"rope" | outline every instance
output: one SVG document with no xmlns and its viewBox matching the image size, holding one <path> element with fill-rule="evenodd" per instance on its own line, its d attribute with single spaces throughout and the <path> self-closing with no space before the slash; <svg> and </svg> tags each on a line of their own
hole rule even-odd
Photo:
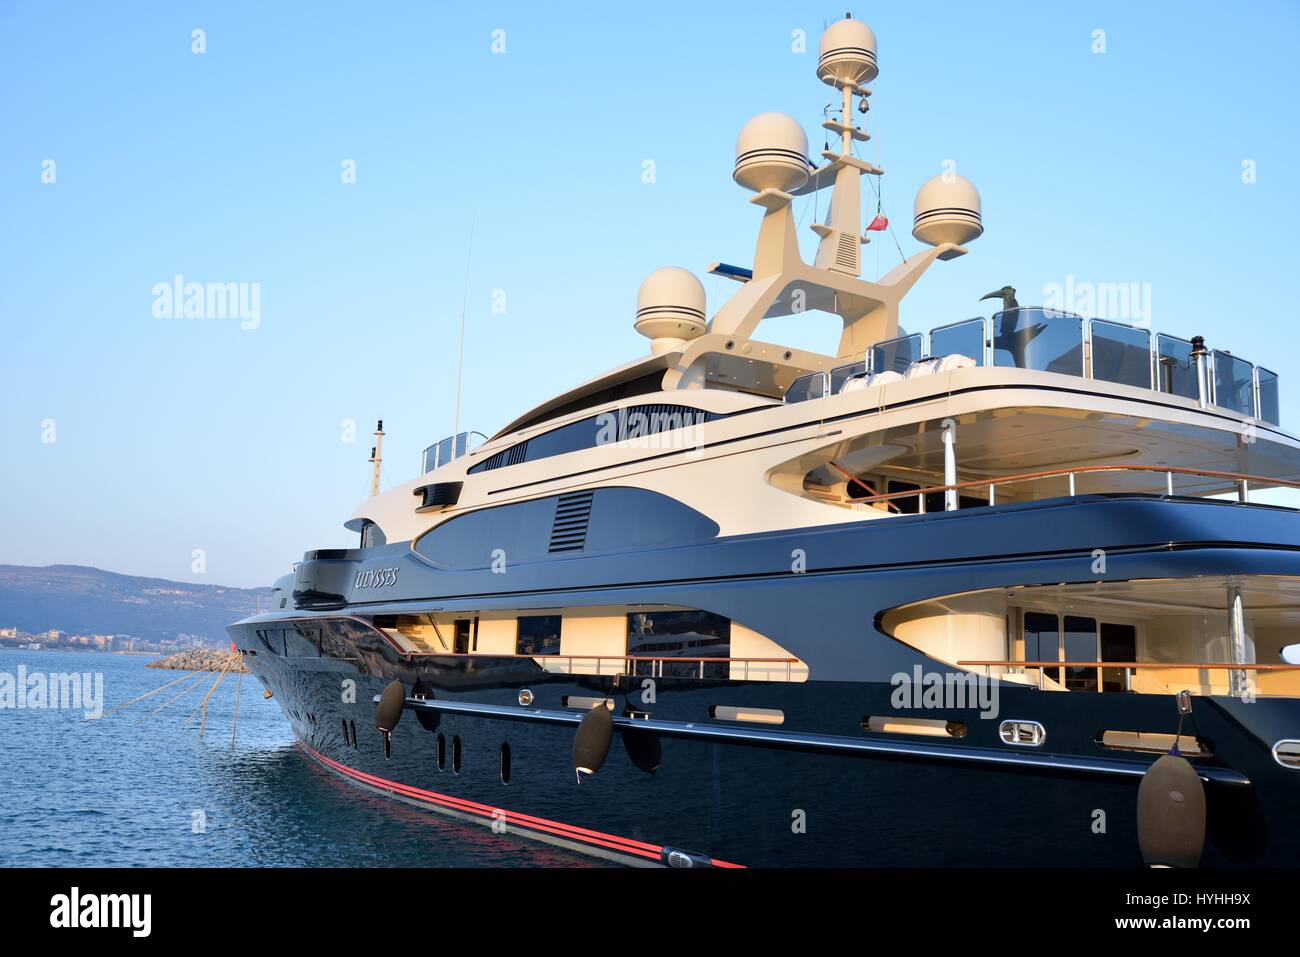
<svg viewBox="0 0 1300 957">
<path fill-rule="evenodd" d="M 234 711 L 234 715 L 232 725 L 231 748 L 233 749 L 235 742 L 235 738 L 237 727 L 240 697 L 240 691 L 242 687 L 242 654 L 241 657 L 241 670 L 238 675 Z"/>
<path fill-rule="evenodd" d="M 105 712 L 105 717 L 131 705 L 169 688 L 180 682 L 192 679 L 197 674 L 209 669 L 201 669 L 197 672 L 188 673 L 161 686 L 134 698 Z"/>
<path fill-rule="evenodd" d="M 226 676 L 236 656 L 231 655 L 214 681 L 207 694 L 193 712 L 186 719 L 186 725 L 191 720 L 196 712 L 202 711 L 199 733 L 199 737 L 203 737 L 206 714 L 206 705 Z"/>
<path fill-rule="evenodd" d="M 224 675 L 229 666 L 229 661 L 227 661 L 217 673 L 217 677 L 210 688 L 209 693 L 191 712 L 184 721 L 186 725 L 194 716 L 206 703 L 211 693 Z"/>
<path fill-rule="evenodd" d="M 185 677 L 193 682 L 156 709 L 146 715 L 136 722 L 136 726 L 143 723 L 151 717 L 157 714 L 188 692 L 200 686 L 201 682 L 193 680 L 212 670 L 210 669 L 203 669 Z"/>
</svg>

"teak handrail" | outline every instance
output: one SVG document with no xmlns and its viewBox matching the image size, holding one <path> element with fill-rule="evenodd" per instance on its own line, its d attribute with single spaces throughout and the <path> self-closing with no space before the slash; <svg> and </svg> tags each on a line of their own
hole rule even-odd
<svg viewBox="0 0 1300 957">
<path fill-rule="evenodd" d="M 1300 489 L 1300 482 L 1271 477 L 1225 471 L 1156 466 L 1120 464 L 1085 466 L 1047 470 L 986 479 L 971 480 L 945 485 L 925 487 L 902 492 L 884 493 L 846 499 L 851 502 L 868 504 L 943 492 L 979 488 L 989 488 L 1008 483 L 1060 476 L 1067 476 L 1086 473 L 1112 471 L 1135 471 L 1229 479 L 1235 482 L 1252 482 Z M 856 477 L 852 477 L 853 481 L 866 484 Z"/>
<path fill-rule="evenodd" d="M 1300 665 L 1288 664 L 1181 663 L 1151 662 L 1075 661 L 973 661 L 963 660 L 955 663 L 960 667 L 990 666 L 1047 667 L 1070 667 L 1089 668 L 1106 667 L 1115 668 L 1241 670 L 1266 671 L 1300 671 Z"/>
</svg>

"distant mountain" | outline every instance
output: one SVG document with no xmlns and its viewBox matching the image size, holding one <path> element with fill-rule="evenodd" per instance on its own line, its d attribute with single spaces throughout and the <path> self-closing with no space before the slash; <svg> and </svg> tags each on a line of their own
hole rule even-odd
<svg viewBox="0 0 1300 957">
<path fill-rule="evenodd" d="M 0 627 L 16 626 L 20 631 L 41 632 L 52 628 L 75 634 L 123 634 L 156 641 L 184 634 L 200 636 L 217 645 L 226 642 L 225 625 L 256 612 L 259 595 L 266 608 L 270 588 L 238 588 L 177 582 L 163 579 L 128 576 L 85 566 L 57 565 L 42 567 L 0 565 Z"/>
</svg>

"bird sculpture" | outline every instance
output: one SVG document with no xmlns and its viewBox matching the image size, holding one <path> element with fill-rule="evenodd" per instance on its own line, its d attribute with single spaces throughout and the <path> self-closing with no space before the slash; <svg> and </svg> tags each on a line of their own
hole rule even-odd
<svg viewBox="0 0 1300 957">
<path fill-rule="evenodd" d="M 1016 289 L 1010 285 L 1006 285 L 1000 289 L 981 297 L 980 301 L 1001 298 L 1003 303 L 1002 311 L 1007 311 L 1019 308 L 1019 304 L 1016 298 Z"/>
</svg>

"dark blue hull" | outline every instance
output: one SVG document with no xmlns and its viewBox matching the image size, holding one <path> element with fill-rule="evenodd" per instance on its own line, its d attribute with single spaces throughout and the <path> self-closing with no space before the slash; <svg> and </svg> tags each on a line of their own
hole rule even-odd
<svg viewBox="0 0 1300 957">
<path fill-rule="evenodd" d="M 1057 693 L 1001 682 L 999 717 L 1039 721 L 1048 731 L 1046 747 L 1032 752 L 1007 746 L 977 708 L 944 712 L 967 727 L 964 737 L 933 740 L 863 730 L 867 715 L 909 715 L 890 703 L 893 673 L 947 667 L 880 632 L 877 618 L 886 609 L 926 598 L 1003 585 L 1235 574 L 1300 575 L 1300 520 L 1290 512 L 1222 503 L 1096 498 L 747 537 L 639 556 L 641 580 L 631 581 L 636 556 L 596 556 L 513 572 L 506 592 L 500 575 L 432 569 L 402 546 L 324 559 L 353 565 L 403 563 L 401 601 L 303 609 L 250 619 L 229 629 L 254 672 L 275 695 L 307 750 L 350 779 L 431 808 L 630 862 L 663 862 L 671 848 L 690 853 L 696 861 L 771 866 L 1141 866 L 1135 811 L 1138 783 L 1156 755 L 1106 750 L 1097 740 L 1103 729 L 1173 734 L 1179 723 L 1173 698 L 1165 695 Z M 800 683 L 659 678 L 653 704 L 642 701 L 640 678 L 547 673 L 529 659 L 469 655 L 404 658 L 360 617 L 421 603 L 442 610 L 658 602 L 704 608 L 753 623 L 808 664 L 812 680 Z M 1193 760 L 1206 783 L 1209 829 L 1202 864 L 1293 865 L 1300 856 L 1300 773 L 1273 760 L 1272 742 L 1300 736 L 1300 700 L 1196 697 L 1194 715 L 1197 736 L 1213 742 L 1213 755 Z M 580 711 L 565 706 L 567 696 L 612 697 L 620 723 L 607 762 L 595 776 L 577 784 L 569 756 Z M 428 696 L 427 707 L 413 700 L 392 735 L 390 757 L 374 724 L 375 698 L 394 679 Z M 709 718 L 715 705 L 781 710 L 785 718 L 778 728 Z M 269 622 L 309 636 L 286 656 L 257 637 Z M 807 551 L 807 572 L 793 575 L 787 567 L 794 547 Z M 1096 575 L 1089 557 L 1099 546 L 1109 552 L 1105 574 Z M 533 692 L 528 708 L 518 701 L 521 688 Z"/>
</svg>

